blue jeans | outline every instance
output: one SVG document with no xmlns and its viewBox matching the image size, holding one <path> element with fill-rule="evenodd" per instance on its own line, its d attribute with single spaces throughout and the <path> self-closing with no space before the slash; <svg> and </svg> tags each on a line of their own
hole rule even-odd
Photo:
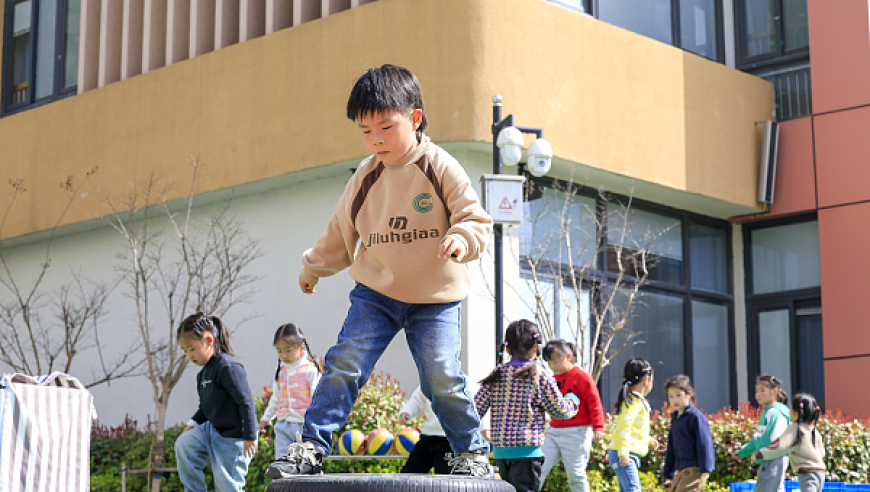
<svg viewBox="0 0 870 492">
<path fill-rule="evenodd" d="M 274 434 L 274 442 L 275 460 L 279 459 L 287 453 L 287 449 L 290 444 L 297 442 L 296 433 L 301 434 L 303 429 L 303 423 L 299 422 L 292 422 L 277 420 L 273 424 Z"/>
<path fill-rule="evenodd" d="M 335 345 L 329 349 L 324 360 L 324 373 L 316 389 L 305 415 L 303 438 L 313 443 L 325 457 L 333 450 L 332 436 L 346 421 L 358 396 L 359 390 L 369 379 L 375 364 L 396 334 L 404 328 L 409 348 L 417 367 L 422 392 L 432 403 L 432 407 L 444 430 L 454 452 L 488 451 L 488 445 L 479 432 L 479 418 L 460 366 L 460 302 L 437 304 L 409 304 L 392 299 L 358 283 L 350 294 L 351 306 Z"/>
<path fill-rule="evenodd" d="M 641 485 L 638 471 L 640 464 L 640 457 L 632 452 L 629 456 L 629 464 L 624 467 L 619 465 L 619 456 L 617 450 L 608 450 L 608 460 L 611 467 L 615 472 L 618 479 L 620 492 L 641 492 Z"/>
<path fill-rule="evenodd" d="M 209 461 L 211 464 L 216 492 L 232 492 L 243 491 L 250 458 L 244 457 L 244 443 L 242 439 L 226 438 L 220 435 L 210 422 L 206 422 L 180 435 L 175 442 L 176 461 L 180 480 L 188 492 L 208 492 L 203 473 L 204 468 Z"/>
</svg>

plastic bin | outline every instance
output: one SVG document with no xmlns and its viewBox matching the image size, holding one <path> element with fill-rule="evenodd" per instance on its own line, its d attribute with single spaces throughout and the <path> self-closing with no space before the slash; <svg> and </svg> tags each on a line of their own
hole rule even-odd
<svg viewBox="0 0 870 492">
<path fill-rule="evenodd" d="M 823 492 L 870 492 L 870 484 L 857 484 L 838 482 L 825 482 L 823 488 Z M 756 482 L 735 482 L 729 484 L 730 488 L 730 492 L 752 492 L 755 488 Z M 785 481 L 784 483 L 786 492 L 799 492 L 799 481 Z"/>
</svg>

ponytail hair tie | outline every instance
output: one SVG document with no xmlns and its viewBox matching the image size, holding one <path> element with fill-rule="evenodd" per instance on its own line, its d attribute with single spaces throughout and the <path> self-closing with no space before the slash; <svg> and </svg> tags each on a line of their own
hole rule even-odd
<svg viewBox="0 0 870 492">
<path fill-rule="evenodd" d="M 534 335 L 533 333 L 533 339 L 537 339 L 539 338 L 539 334 L 535 333 Z"/>
<path fill-rule="evenodd" d="M 801 401 L 799 404 L 799 405 L 802 409 L 804 407 L 804 403 Z"/>
<path fill-rule="evenodd" d="M 815 409 L 816 411 L 820 411 L 820 407 L 818 406 L 816 406 Z"/>
</svg>

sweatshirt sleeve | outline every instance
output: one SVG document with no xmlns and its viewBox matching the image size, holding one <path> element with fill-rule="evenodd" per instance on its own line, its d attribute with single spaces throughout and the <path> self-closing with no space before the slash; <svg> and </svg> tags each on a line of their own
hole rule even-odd
<svg viewBox="0 0 870 492">
<path fill-rule="evenodd" d="M 554 378 L 547 374 L 541 372 L 538 377 L 539 385 L 544 406 L 548 414 L 557 419 L 569 419 L 576 415 L 577 411 L 577 404 L 569 398 L 563 397 Z"/>
<path fill-rule="evenodd" d="M 242 438 L 245 440 L 256 440 L 259 428 L 256 416 L 256 410 L 251 391 L 248 384 L 245 369 L 240 363 L 227 365 L 220 373 L 220 383 L 227 391 L 239 407 L 239 411 L 242 421 Z"/>
<path fill-rule="evenodd" d="M 715 468 L 715 455 L 711 433 L 708 420 L 699 411 L 695 420 L 697 441 L 696 446 L 698 454 L 698 461 L 701 473 L 711 473 Z"/>
<path fill-rule="evenodd" d="M 313 285 L 317 283 L 319 278 L 332 276 L 350 266 L 353 261 L 359 238 L 359 234 L 350 218 L 350 202 L 361 178 L 356 175 L 365 173 L 362 169 L 358 169 L 356 174 L 350 180 L 335 207 L 335 211 L 326 228 L 313 247 L 305 251 L 302 256 L 303 267 L 300 278 Z M 359 167 L 364 167 L 365 161 Z"/>
<path fill-rule="evenodd" d="M 782 435 L 783 431 L 788 424 L 776 408 L 770 407 L 764 411 L 766 425 L 759 425 L 758 429 L 753 438 L 738 451 L 738 456 L 742 458 L 748 457 L 763 448 L 771 444 L 772 441 Z"/>
<path fill-rule="evenodd" d="M 588 414 L 590 418 L 593 431 L 602 431 L 604 427 L 604 412 L 602 403 L 599 392 L 590 375 L 583 370 L 581 376 L 578 380 L 578 391 L 580 391 L 579 397 L 585 404 L 588 410 Z"/>
<path fill-rule="evenodd" d="M 317 367 L 312 364 L 307 376 L 309 383 L 310 395 L 312 399 L 320 380 L 322 375 L 320 371 Z"/>
<path fill-rule="evenodd" d="M 278 402 L 279 398 L 278 394 L 279 390 L 277 382 L 273 380 L 272 387 L 272 393 L 267 407 L 264 411 L 261 421 L 268 423 L 271 423 L 275 417 L 277 413 Z"/>
<path fill-rule="evenodd" d="M 479 258 L 484 249 L 492 230 L 493 220 L 481 205 L 479 198 L 467 174 L 460 164 L 453 158 L 449 156 L 442 156 L 447 160 L 444 173 L 444 194 L 445 205 L 450 214 L 450 227 L 445 236 L 458 236 L 467 245 L 467 252 L 461 263 L 469 262 Z"/>
<path fill-rule="evenodd" d="M 411 418 L 415 418 L 423 412 L 425 408 L 425 402 L 422 400 L 423 396 L 419 386 L 411 395 L 408 401 L 404 405 L 400 411 L 400 413 L 408 413 Z"/>
<path fill-rule="evenodd" d="M 758 451 L 762 456 L 763 461 L 769 460 L 783 456 L 790 453 L 795 446 L 796 437 L 798 428 L 797 424 L 791 424 L 786 430 L 781 437 Z"/>
<path fill-rule="evenodd" d="M 488 411 L 491 405 L 492 396 L 494 391 L 492 384 L 483 384 L 474 397 L 475 405 L 479 416 L 483 417 Z"/>
</svg>

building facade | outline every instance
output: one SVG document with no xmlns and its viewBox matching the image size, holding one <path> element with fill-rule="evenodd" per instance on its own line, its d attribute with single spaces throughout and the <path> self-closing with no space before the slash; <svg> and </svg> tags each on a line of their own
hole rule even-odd
<svg viewBox="0 0 870 492">
<path fill-rule="evenodd" d="M 302 296 L 296 285 L 300 255 L 320 235 L 347 180 L 365 152 L 355 125 L 343 116 L 351 84 L 366 68 L 392 62 L 412 69 L 422 84 L 431 138 L 458 158 L 475 183 L 492 169 L 492 96 L 499 94 L 518 125 L 541 127 L 555 154 L 552 172 L 533 181 L 539 190 L 523 205 L 530 220 L 560 202 L 576 213 L 578 244 L 604 246 L 598 256 L 579 246 L 546 258 L 550 268 L 535 288 L 529 288 L 534 251 L 559 225 L 534 219 L 505 232 L 505 319 L 546 315 L 556 335 L 571 337 L 570 323 L 586 319 L 614 281 L 614 246 L 634 247 L 658 230 L 648 248 L 656 259 L 628 326 L 644 340 L 613 360 L 617 369 L 629 355 L 650 358 L 661 378 L 682 372 L 693 376 L 703 408 L 712 410 L 750 399 L 755 375 L 765 371 L 784 376 L 793 390 L 824 391 L 826 406 L 860 414 L 865 403 L 837 379 L 866 361 L 854 338 L 851 295 L 840 293 L 856 275 L 837 275 L 849 246 L 836 241 L 860 209 L 863 191 L 857 179 L 840 178 L 845 158 L 860 160 L 861 73 L 834 55 L 835 36 L 854 36 L 855 61 L 867 47 L 867 21 L 847 33 L 834 27 L 841 16 L 866 19 L 866 4 L 859 11 L 781 0 L 764 9 L 744 0 L 566 1 L 518 0 L 108 0 L 0 0 L 3 56 L 0 131 L 0 181 L 25 184 L 14 204 L 3 195 L 2 253 L 13 274 L 31 283 L 50 244 L 51 267 L 45 281 L 47 292 L 61 287 L 75 271 L 102 282 L 117 279 L 115 257 L 124 243 L 105 218 L 114 212 L 106 205 L 152 175 L 175 186 L 164 196 L 172 208 L 185 201 L 191 155 L 202 164 L 194 195 L 194 218 L 205 219 L 231 199 L 230 212 L 261 245 L 263 255 L 250 265 L 257 293 L 227 314 L 254 391 L 268 383 L 276 362 L 270 336 L 281 323 L 294 322 L 306 329 L 315 354 L 323 355 L 340 330 L 353 281 L 344 273 L 323 281 L 313 297 Z M 492 279 L 492 251 L 469 266 L 473 289 L 463 304 L 463 368 L 474 382 L 495 366 Z M 151 387 L 140 378 L 93 387 L 98 411 L 111 423 L 129 413 L 143 420 L 151 405 Z M 756 197 L 763 120 L 782 120 L 775 203 L 768 209 Z M 99 342 L 120 352 L 139 336 L 123 284 L 111 292 Z M 396 339 L 378 366 L 411 390 L 417 381 L 405 342 Z M 170 405 L 170 421 L 184 421 L 194 409 L 193 368 L 188 369 Z M 630 198 L 632 234 L 616 234 L 613 220 Z M 602 393 L 608 405 L 622 375 L 615 369 L 601 374 Z M 80 181 L 95 168 L 73 200 L 57 186 L 71 176 Z M 89 375 L 94 358 L 83 357 L 70 370 Z M 562 266 L 583 263 L 593 274 L 576 283 L 578 272 Z M 604 228 L 584 224 L 583 211 L 594 211 Z M 851 148 L 832 138 L 845 138 L 838 125 L 851 125 Z"/>
</svg>

